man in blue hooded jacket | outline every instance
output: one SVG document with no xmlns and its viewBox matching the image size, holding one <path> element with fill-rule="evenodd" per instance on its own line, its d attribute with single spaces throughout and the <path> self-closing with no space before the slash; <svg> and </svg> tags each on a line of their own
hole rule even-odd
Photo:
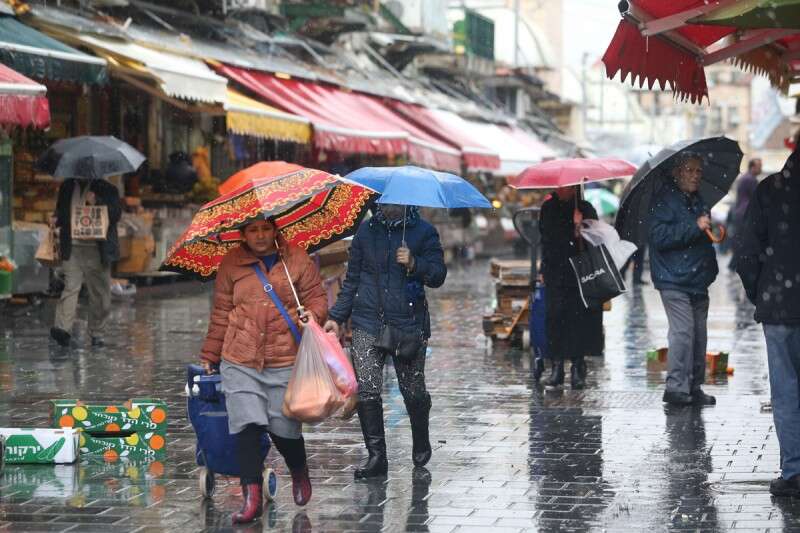
<svg viewBox="0 0 800 533">
<path fill-rule="evenodd" d="M 649 230 L 649 241 L 651 261 L 651 275 L 655 288 L 659 291 L 668 319 L 668 370 L 663 402 L 676 405 L 712 405 L 716 403 L 715 397 L 703 393 L 701 386 L 705 377 L 707 334 L 707 320 L 709 305 L 708 288 L 719 273 L 715 252 L 706 231 L 712 229 L 707 207 L 698 193 L 703 171 L 703 159 L 698 155 L 687 153 L 679 157 L 672 173 L 673 180 L 669 180 L 654 197 Z"/>
</svg>

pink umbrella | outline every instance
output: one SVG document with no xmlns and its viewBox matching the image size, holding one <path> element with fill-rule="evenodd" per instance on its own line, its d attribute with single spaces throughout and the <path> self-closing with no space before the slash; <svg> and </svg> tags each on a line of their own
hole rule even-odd
<svg viewBox="0 0 800 533">
<path fill-rule="evenodd" d="M 528 168 L 510 182 L 511 186 L 518 189 L 545 189 L 572 186 L 594 181 L 601 181 L 633 175 L 637 169 L 631 162 L 616 158 L 606 158 L 584 159 L 577 158 L 575 159 L 560 159 L 547 161 Z"/>
</svg>

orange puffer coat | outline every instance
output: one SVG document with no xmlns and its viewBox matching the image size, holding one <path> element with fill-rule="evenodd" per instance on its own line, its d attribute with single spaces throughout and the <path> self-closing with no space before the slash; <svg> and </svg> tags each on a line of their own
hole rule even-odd
<svg viewBox="0 0 800 533">
<path fill-rule="evenodd" d="M 284 318 L 264 290 L 258 277 L 251 267 L 255 264 L 265 272 L 263 263 L 243 244 L 229 251 L 219 267 L 215 283 L 214 299 L 207 336 L 201 351 L 201 358 L 217 364 L 222 357 L 229 362 L 261 370 L 265 367 L 286 367 L 294 364 L 298 346 Z M 319 323 L 324 323 L 327 317 L 327 299 L 317 267 L 305 251 L 299 247 L 281 244 L 280 254 L 287 266 L 302 306 L 311 312 Z M 266 276 L 300 331 L 297 315 L 297 305 L 282 264 L 278 261 Z"/>
</svg>

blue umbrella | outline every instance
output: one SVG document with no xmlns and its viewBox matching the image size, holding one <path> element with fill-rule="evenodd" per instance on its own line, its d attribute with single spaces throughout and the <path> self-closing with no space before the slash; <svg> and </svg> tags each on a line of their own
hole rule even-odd
<svg viewBox="0 0 800 533">
<path fill-rule="evenodd" d="M 413 166 L 401 166 L 397 167 L 365 167 L 350 173 L 345 177 L 382 194 L 377 203 L 438 208 L 467 208 L 471 207 L 492 208 L 491 203 L 472 185 L 462 178 L 452 174 L 425 169 Z"/>
<path fill-rule="evenodd" d="M 491 202 L 472 185 L 461 177 L 452 174 L 425 169 L 414 166 L 400 166 L 396 167 L 364 167 L 348 174 L 346 178 L 379 192 L 381 195 L 377 202 L 383 204 L 453 209 L 474 207 L 483 208 L 492 208 Z M 403 236 L 406 230 L 403 226 Z"/>
</svg>

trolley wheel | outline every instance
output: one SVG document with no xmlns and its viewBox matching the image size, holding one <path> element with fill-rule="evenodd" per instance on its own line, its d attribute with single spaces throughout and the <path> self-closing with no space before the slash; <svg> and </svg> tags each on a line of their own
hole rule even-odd
<svg viewBox="0 0 800 533">
<path fill-rule="evenodd" d="M 199 485 L 201 492 L 205 498 L 210 498 L 213 496 L 215 489 L 215 480 L 214 473 L 206 467 L 200 467 L 199 478 Z"/>
<path fill-rule="evenodd" d="M 263 472 L 263 491 L 266 501 L 274 501 L 278 491 L 278 479 L 276 474 L 272 468 L 266 467 Z"/>
<path fill-rule="evenodd" d="M 522 333 L 521 338 L 522 347 L 525 351 L 526 350 L 530 349 L 531 345 L 531 335 L 529 330 L 525 329 Z"/>
</svg>

